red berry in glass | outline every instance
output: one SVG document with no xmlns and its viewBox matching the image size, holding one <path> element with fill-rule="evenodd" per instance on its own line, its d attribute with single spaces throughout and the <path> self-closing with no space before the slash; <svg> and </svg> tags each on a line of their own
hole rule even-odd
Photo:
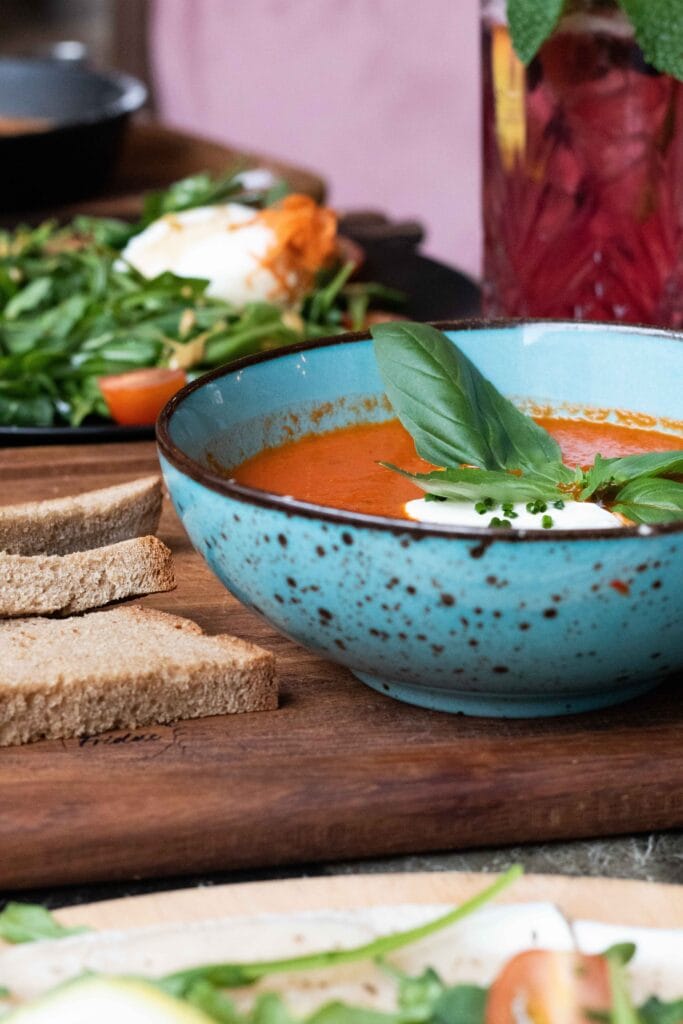
<svg viewBox="0 0 683 1024">
<path fill-rule="evenodd" d="M 649 66 L 634 40 L 631 26 L 612 0 L 575 0 L 555 31 L 526 69 L 514 54 L 499 0 L 485 0 L 483 25 L 484 133 L 485 314 L 490 315 L 574 318 L 683 326 L 683 84 Z"/>
</svg>

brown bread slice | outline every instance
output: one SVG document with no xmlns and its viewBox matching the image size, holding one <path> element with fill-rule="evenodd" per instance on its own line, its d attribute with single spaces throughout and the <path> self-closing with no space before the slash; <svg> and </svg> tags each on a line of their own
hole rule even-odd
<svg viewBox="0 0 683 1024">
<path fill-rule="evenodd" d="M 0 622 L 0 747 L 46 738 L 63 738 L 203 716 L 273 709 L 278 706 L 274 656 L 257 646 L 227 635 L 208 636 L 192 621 L 135 605 L 64 619 L 32 618 Z"/>
<path fill-rule="evenodd" d="M 67 615 L 102 606 L 116 600 L 172 589 L 175 585 L 172 552 L 154 536 L 147 536 L 71 554 L 22 556 L 0 552 L 0 617 L 54 614 Z"/>
<path fill-rule="evenodd" d="M 75 496 L 0 507 L 0 551 L 24 555 L 47 554 L 61 555 L 107 545 L 131 538 L 155 533 L 159 522 L 162 500 L 161 477 L 155 475 Z"/>
</svg>

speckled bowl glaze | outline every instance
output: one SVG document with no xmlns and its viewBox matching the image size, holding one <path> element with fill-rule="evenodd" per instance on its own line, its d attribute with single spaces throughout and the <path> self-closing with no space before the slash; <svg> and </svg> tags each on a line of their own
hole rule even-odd
<svg viewBox="0 0 683 1024">
<path fill-rule="evenodd" d="M 519 532 L 439 527 L 336 511 L 237 485 L 230 480 L 230 469 L 261 449 L 307 433 L 390 417 L 368 336 L 348 335 L 245 360 L 206 376 L 182 390 L 164 409 L 157 428 L 161 465 L 175 508 L 196 548 L 228 590 L 292 639 L 348 668 L 367 685 L 396 698 L 433 709 L 481 715 L 518 717 L 565 714 L 617 703 L 644 692 L 683 667 L 683 525 L 581 532 L 539 531 Z M 683 336 L 639 328 L 535 322 L 524 324 L 439 324 L 502 392 L 552 406 L 556 415 L 577 415 L 586 407 L 628 410 L 650 416 L 652 428 L 667 429 L 682 417 Z"/>
</svg>

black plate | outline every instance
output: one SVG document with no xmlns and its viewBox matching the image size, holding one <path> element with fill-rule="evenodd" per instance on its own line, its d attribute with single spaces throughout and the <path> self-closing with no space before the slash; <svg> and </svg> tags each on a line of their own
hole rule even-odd
<svg viewBox="0 0 683 1024">
<path fill-rule="evenodd" d="M 480 290 L 473 280 L 455 269 L 419 254 L 411 247 L 399 241 L 369 243 L 365 238 L 362 242 L 367 258 L 363 276 L 403 291 L 409 296 L 404 310 L 407 317 L 416 320 L 442 320 L 466 318 L 478 315 L 480 306 Z M 104 421 L 96 421 L 75 428 L 67 426 L 51 427 L 0 427 L 0 447 L 97 442 L 118 442 L 154 439 L 154 429 L 150 427 L 123 427 Z"/>
</svg>

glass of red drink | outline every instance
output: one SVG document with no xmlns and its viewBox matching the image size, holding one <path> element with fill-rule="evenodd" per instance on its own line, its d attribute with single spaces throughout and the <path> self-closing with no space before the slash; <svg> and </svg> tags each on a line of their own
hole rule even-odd
<svg viewBox="0 0 683 1024">
<path fill-rule="evenodd" d="M 551 317 L 617 321 L 683 327 L 683 84 L 648 65 L 633 36 L 633 28 L 613 0 L 572 0 L 558 27 L 527 68 L 516 57 L 510 41 L 503 0 L 483 0 L 483 113 L 485 250 L 484 311 L 487 316 Z"/>
</svg>

